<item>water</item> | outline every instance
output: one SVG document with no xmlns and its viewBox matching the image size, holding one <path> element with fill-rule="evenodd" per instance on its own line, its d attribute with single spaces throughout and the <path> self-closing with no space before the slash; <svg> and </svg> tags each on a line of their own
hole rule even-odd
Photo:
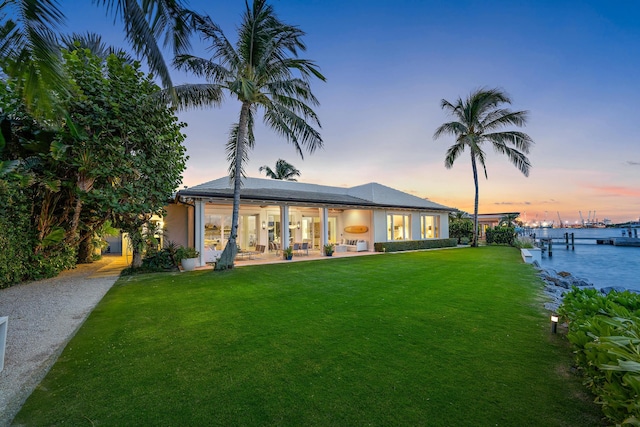
<svg viewBox="0 0 640 427">
<path fill-rule="evenodd" d="M 593 238 L 594 240 L 576 240 L 575 250 L 567 250 L 565 244 L 554 242 L 552 258 L 546 252 L 542 258 L 542 268 L 549 268 L 559 271 L 568 271 L 574 276 L 582 278 L 593 284 L 597 288 L 612 286 L 619 286 L 640 291 L 640 247 L 625 247 L 595 244 L 595 239 L 600 238 L 622 237 L 622 229 L 612 228 L 605 229 L 534 229 L 537 238 L 542 237 L 564 238 L 564 232 L 575 233 L 575 238 Z"/>
</svg>

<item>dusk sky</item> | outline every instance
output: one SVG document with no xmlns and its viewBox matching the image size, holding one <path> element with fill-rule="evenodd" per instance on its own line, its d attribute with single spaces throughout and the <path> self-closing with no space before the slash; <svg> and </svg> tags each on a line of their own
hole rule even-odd
<svg viewBox="0 0 640 427">
<path fill-rule="evenodd" d="M 455 142 L 451 136 L 433 141 L 434 129 L 451 118 L 439 107 L 442 98 L 453 102 L 478 87 L 501 88 L 513 98 L 512 109 L 530 111 L 529 124 L 523 129 L 536 141 L 529 156 L 532 166 L 529 178 L 522 175 L 505 157 L 488 148 L 488 180 L 480 179 L 480 213 L 519 212 L 529 221 L 556 220 L 573 222 L 595 210 L 598 219 L 608 218 L 617 222 L 639 219 L 640 210 L 640 1 L 396 1 L 272 0 L 279 18 L 306 31 L 307 51 L 300 56 L 316 61 L 328 82 L 312 82 L 312 88 L 322 105 L 316 109 L 322 124 L 323 149 L 301 160 L 290 144 L 260 123 L 256 128 L 256 145 L 247 168 L 248 176 L 261 177 L 258 168 L 284 158 L 302 171 L 301 182 L 340 186 L 376 182 L 472 213 L 474 189 L 469 153 L 465 152 L 450 171 L 443 166 L 446 149 Z M 189 157 L 183 185 L 193 186 L 228 174 L 224 149 L 230 125 L 237 120 L 241 104 L 228 97 L 221 108 L 180 113 L 180 118 L 188 124 L 186 145 Z M 112 45 L 126 47 L 122 34 L 122 25 L 105 16 L 104 10 L 88 2 L 61 1 L 69 32 L 98 32 Z M 189 1 L 191 9 L 209 14 L 232 42 L 244 8 L 244 0 Z M 193 77 L 175 71 L 174 84 L 197 82 Z M 207 55 L 198 39 L 194 37 L 193 50 L 199 55 Z"/>
</svg>

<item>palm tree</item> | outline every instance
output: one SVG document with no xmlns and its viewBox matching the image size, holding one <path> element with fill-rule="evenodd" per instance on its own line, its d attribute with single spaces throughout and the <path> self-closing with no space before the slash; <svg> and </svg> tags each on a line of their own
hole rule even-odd
<svg viewBox="0 0 640 427">
<path fill-rule="evenodd" d="M 298 181 L 295 177 L 299 177 L 301 174 L 301 172 L 291 164 L 282 159 L 278 159 L 275 165 L 275 170 L 271 169 L 268 165 L 261 166 L 259 169 L 259 172 L 265 171 L 266 176 L 277 180 Z"/>
<path fill-rule="evenodd" d="M 314 77 L 326 81 L 313 61 L 298 58 L 298 51 L 305 51 L 306 47 L 301 39 L 305 33 L 298 28 L 284 23 L 277 18 L 272 7 L 263 0 L 254 0 L 251 7 L 247 1 L 241 24 L 238 30 L 238 40 L 234 47 L 221 30 L 209 17 L 199 17 L 196 28 L 204 40 L 211 42 L 212 57 L 207 59 L 189 55 L 178 55 L 174 61 L 177 66 L 207 80 L 207 84 L 176 86 L 176 90 L 181 108 L 215 105 L 220 102 L 222 93 L 226 92 L 241 103 L 234 153 L 230 156 L 234 162 L 232 177 L 234 188 L 234 196 L 231 231 L 228 242 L 219 261 L 216 265 L 216 269 L 232 268 L 237 250 L 236 244 L 243 160 L 246 156 L 246 146 L 253 132 L 254 115 L 260 107 L 265 124 L 286 138 L 303 158 L 303 147 L 311 154 L 323 144 L 320 134 L 308 121 L 320 128 L 320 123 L 312 107 L 320 104 L 310 90 L 310 79 Z"/>
<path fill-rule="evenodd" d="M 464 152 L 465 148 L 469 148 L 475 187 L 474 218 L 474 234 L 472 246 L 478 246 L 478 203 L 479 199 L 477 163 L 482 166 L 486 178 L 488 179 L 485 162 L 486 154 L 483 148 L 483 143 L 490 143 L 496 152 L 506 155 L 511 163 L 527 177 L 531 165 L 525 154 L 529 153 L 533 141 L 527 134 L 517 131 L 499 131 L 507 125 L 524 126 L 528 115 L 527 111 L 514 111 L 501 107 L 502 104 L 510 104 L 511 100 L 506 93 L 498 89 L 489 89 L 481 88 L 474 91 L 464 100 L 460 98 L 453 104 L 443 98 L 441 102 L 441 108 L 447 111 L 458 120 L 442 124 L 434 133 L 434 140 L 445 134 L 455 135 L 456 143 L 447 150 L 445 161 L 445 167 L 449 169 L 453 167 L 455 160 Z"/>
<path fill-rule="evenodd" d="M 52 98 L 56 92 L 63 90 L 66 82 L 63 76 L 56 33 L 64 21 L 65 17 L 57 2 L 50 0 L 5 0 L 0 3 L 0 58 L 5 72 L 9 71 L 13 76 L 24 76 L 22 91 L 26 106 L 39 112 L 50 110 L 54 104 Z M 189 49 L 189 36 L 192 29 L 195 14 L 185 8 L 183 0 L 93 0 L 105 8 L 107 12 L 123 22 L 127 37 L 135 52 L 146 59 L 150 69 L 160 77 L 165 87 L 172 87 L 170 75 L 158 44 L 158 38 L 164 36 L 164 44 L 172 46 L 175 53 Z"/>
<path fill-rule="evenodd" d="M 503 225 L 509 227 L 516 224 L 516 220 L 519 214 L 513 213 L 507 213 L 500 218 L 499 225 Z"/>
</svg>

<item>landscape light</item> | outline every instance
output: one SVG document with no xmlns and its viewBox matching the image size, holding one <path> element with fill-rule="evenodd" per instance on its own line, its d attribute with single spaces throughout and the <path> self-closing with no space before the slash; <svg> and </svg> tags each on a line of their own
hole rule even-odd
<svg viewBox="0 0 640 427">
<path fill-rule="evenodd" d="M 551 317 L 551 332 L 555 334 L 556 332 L 557 334 L 557 326 L 559 318 L 558 317 L 556 314 L 552 314 Z"/>
</svg>

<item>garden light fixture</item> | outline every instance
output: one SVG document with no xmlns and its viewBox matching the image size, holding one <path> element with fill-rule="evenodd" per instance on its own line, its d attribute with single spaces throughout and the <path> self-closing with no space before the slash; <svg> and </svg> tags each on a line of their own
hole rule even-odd
<svg viewBox="0 0 640 427">
<path fill-rule="evenodd" d="M 558 319 L 559 321 L 558 315 L 554 314 L 552 314 L 551 317 L 551 331 L 553 334 L 557 333 L 557 329 Z"/>
</svg>

